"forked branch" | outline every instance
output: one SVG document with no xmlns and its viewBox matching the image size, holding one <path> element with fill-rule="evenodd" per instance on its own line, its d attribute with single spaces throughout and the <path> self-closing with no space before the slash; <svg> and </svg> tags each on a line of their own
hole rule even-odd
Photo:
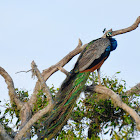
<svg viewBox="0 0 140 140">
<path fill-rule="evenodd" d="M 41 110 L 39 110 L 36 114 L 35 113 L 32 117 L 25 125 L 19 132 L 16 136 L 15 139 L 16 140 L 20 140 L 26 132 L 26 130 L 27 132 L 29 128 L 36 122 L 44 115 L 49 112 L 50 112 L 51 109 L 52 111 L 53 105 L 54 104 L 49 103 L 46 107 Z"/>
<path fill-rule="evenodd" d="M 40 82 L 40 87 L 42 91 L 43 89 L 43 92 L 45 92 L 47 97 L 47 101 L 51 102 L 52 105 L 53 103 L 52 96 L 49 89 L 46 84 L 40 72 L 37 67 L 37 66 L 34 61 L 32 61 L 31 65 L 33 72 L 37 77 Z"/>
<path fill-rule="evenodd" d="M 33 75 L 36 75 L 38 79 L 38 83 L 40 84 L 40 90 L 41 90 L 45 93 L 47 97 L 48 105 L 44 108 L 43 109 L 38 111 L 37 113 L 32 116 L 32 117 L 19 132 L 16 136 L 15 139 L 16 140 L 20 140 L 27 130 L 44 115 L 52 110 L 53 106 L 53 101 L 52 96 L 49 89 L 46 84 L 40 72 L 37 67 L 37 66 L 33 60 L 31 64 L 31 65 L 33 73 Z M 29 99 L 28 104 L 30 104 L 30 106 L 33 106 L 33 104 L 31 104 L 32 102 L 31 103 Z M 35 99 L 36 101 L 36 98 Z"/>
<path fill-rule="evenodd" d="M 47 69 L 44 70 L 41 75 L 42 75 L 42 76 L 45 82 L 52 74 L 53 74 L 59 70 L 58 66 L 59 67 L 62 67 L 68 63 L 74 56 L 80 53 L 83 49 L 84 48 L 85 48 L 87 44 L 86 44 L 82 46 L 82 43 L 80 39 L 79 38 L 79 42 L 77 47 L 72 51 L 68 54 L 62 59 L 57 63 L 56 64 L 52 66 Z M 40 84 L 39 79 L 36 83 L 33 94 L 32 95 L 29 101 L 30 104 L 33 109 L 33 105 L 36 101 L 36 96 L 38 92 L 38 91 L 40 88 Z"/>
<path fill-rule="evenodd" d="M 63 67 L 64 66 L 76 55 L 80 53 L 86 46 L 88 44 L 86 44 L 82 46 L 82 43 L 80 39 L 79 38 L 79 42 L 77 47 L 72 51 L 68 54 L 62 59 L 57 63 L 56 64 L 52 66 L 47 69 L 44 70 L 42 74 L 44 78 L 45 81 L 54 73 L 59 70 L 58 67 L 59 66 Z"/>
</svg>

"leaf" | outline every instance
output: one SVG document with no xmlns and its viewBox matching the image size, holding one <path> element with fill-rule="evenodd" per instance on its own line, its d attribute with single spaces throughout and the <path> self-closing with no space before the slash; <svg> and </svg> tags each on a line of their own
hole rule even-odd
<svg viewBox="0 0 140 140">
<path fill-rule="evenodd" d="M 106 124 L 105 129 L 108 127 L 108 124 Z"/>
<path fill-rule="evenodd" d="M 118 71 L 118 72 L 115 73 L 117 74 L 122 73 L 120 72 L 122 71 Z"/>
<path fill-rule="evenodd" d="M 4 113 L 5 114 L 9 112 L 9 108 L 7 108 Z"/>
<path fill-rule="evenodd" d="M 110 128 L 108 131 L 104 133 L 106 135 L 110 130 Z"/>
<path fill-rule="evenodd" d="M 119 87 L 118 93 L 120 93 L 123 89 L 123 85 L 120 89 Z"/>
<path fill-rule="evenodd" d="M 116 107 L 116 111 L 118 111 L 120 108 L 121 107 Z"/>
<path fill-rule="evenodd" d="M 28 92 L 24 92 L 24 96 L 26 97 L 30 96 L 28 94 Z"/>
<path fill-rule="evenodd" d="M 112 128 L 110 133 L 110 137 L 111 136 L 113 132 L 113 128 Z"/>
<path fill-rule="evenodd" d="M 116 132 L 114 132 L 115 140 L 120 140 L 120 139 Z"/>
<path fill-rule="evenodd" d="M 127 98 L 126 94 L 125 96 L 122 96 L 122 98 Z"/>
</svg>

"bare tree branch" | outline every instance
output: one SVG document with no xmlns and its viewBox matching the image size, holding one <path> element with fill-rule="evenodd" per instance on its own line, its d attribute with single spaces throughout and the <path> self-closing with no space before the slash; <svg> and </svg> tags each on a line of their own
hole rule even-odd
<svg viewBox="0 0 140 140">
<path fill-rule="evenodd" d="M 131 89 L 126 92 L 127 95 L 131 95 L 129 94 L 134 93 L 138 95 L 140 94 L 140 83 L 137 84 L 137 85 L 131 88 Z"/>
<path fill-rule="evenodd" d="M 45 92 L 47 97 L 47 101 L 51 102 L 52 105 L 53 103 L 53 101 L 51 93 L 44 80 L 41 74 L 36 65 L 34 61 L 32 61 L 31 65 L 33 71 L 34 69 L 34 73 L 37 77 L 40 82 L 40 89 L 41 89 Z M 29 103 L 32 103 L 30 99 Z"/>
<path fill-rule="evenodd" d="M 21 71 L 14 73 L 17 74 L 23 72 L 27 73 L 33 70 L 31 69 L 27 71 Z"/>
<path fill-rule="evenodd" d="M 80 39 L 79 42 L 79 43 L 77 47 L 67 55 L 61 60 L 56 64 L 47 69 L 46 69 L 43 71 L 42 76 L 43 76 L 45 81 L 55 72 L 58 70 L 57 66 L 61 66 L 62 67 L 70 61 L 73 57 L 81 52 L 87 45 L 88 44 L 86 44 L 82 46 L 81 46 L 82 44 Z M 108 31 L 112 31 L 112 36 L 114 36 L 128 32 L 129 32 L 137 28 L 140 22 L 140 16 L 139 16 L 133 25 L 127 28 L 122 29 L 114 31 L 111 30 L 113 29 L 108 30 L 103 36 L 104 38 L 106 35 L 106 34 Z"/>
<path fill-rule="evenodd" d="M 57 63 L 56 64 L 52 66 L 47 69 L 44 70 L 42 74 L 42 76 L 43 76 L 45 81 L 54 73 L 57 71 L 58 71 L 58 66 L 61 66 L 62 67 L 68 63 L 74 56 L 78 54 L 85 48 L 87 44 L 86 44 L 82 46 L 81 47 L 82 43 L 80 39 L 79 38 L 79 42 L 77 47 L 72 51 L 68 54 L 62 59 Z"/>
<path fill-rule="evenodd" d="M 16 140 L 21 140 L 22 136 L 27 132 L 25 131 L 29 131 L 28 130 L 36 121 L 37 123 L 37 119 L 38 120 L 44 115 L 49 112 L 50 112 L 51 109 L 52 111 L 53 106 L 54 105 L 50 102 L 46 107 L 39 111 L 35 114 L 32 116 L 32 117 L 26 124 L 19 132 L 16 136 L 15 139 Z"/>
<path fill-rule="evenodd" d="M 43 77 L 40 72 L 37 68 L 35 62 L 34 64 L 34 60 L 31 65 L 32 69 L 34 72 L 32 73 L 35 73 L 36 77 L 37 75 L 38 81 L 36 82 L 36 86 L 35 87 L 34 92 L 28 102 L 31 107 L 32 108 L 33 108 L 35 101 L 36 103 L 37 98 L 37 94 L 39 90 L 43 89 L 44 91 L 47 95 L 47 99 L 52 103 L 53 102 L 51 93 L 50 93 L 49 89 L 46 84 Z"/>
<path fill-rule="evenodd" d="M 63 67 L 59 66 L 58 65 L 58 69 L 62 72 L 67 76 L 69 75 L 69 72 L 64 69 Z"/>
<path fill-rule="evenodd" d="M 22 137 L 31 126 L 44 115 L 52 110 L 53 106 L 54 106 L 53 103 L 52 96 L 49 90 L 49 89 L 46 84 L 41 74 L 36 65 L 34 61 L 33 60 L 31 66 L 33 70 L 35 75 L 37 76 L 38 80 L 40 83 L 40 87 L 43 91 L 44 92 L 46 93 L 47 99 L 49 103 L 48 103 L 47 107 L 46 107 L 43 109 L 39 111 L 34 115 L 32 117 L 24 126 L 19 132 L 16 136 L 15 139 L 16 140 L 20 140 Z M 28 101 L 28 104 L 30 104 L 30 107 L 34 105 L 32 102 L 34 100 L 32 100 Z M 36 98 L 33 99 L 35 100 Z"/>
<path fill-rule="evenodd" d="M 73 57 L 80 52 L 83 48 L 81 48 L 81 47 L 82 43 L 80 39 L 79 38 L 79 43 L 77 47 L 70 53 L 66 56 L 60 61 L 55 65 L 51 67 L 47 70 L 45 72 L 47 75 L 48 76 L 45 80 L 44 82 L 44 77 L 46 77 L 42 75 L 44 74 L 41 75 L 34 62 L 32 62 L 32 69 L 37 77 L 38 79 L 37 83 L 36 81 L 36 85 L 34 91 L 34 92 L 31 97 L 29 101 L 28 100 L 28 104 L 29 104 L 31 108 L 30 108 L 31 110 L 34 106 L 34 102 L 35 103 L 37 99 L 37 98 L 36 94 L 37 96 L 38 91 L 41 87 L 42 85 L 46 88 L 43 88 L 47 91 L 43 91 L 48 94 L 49 92 L 49 90 L 45 83 L 46 80 L 50 77 L 54 72 L 59 70 L 58 67 L 59 66 L 63 66 L 71 60 L 72 58 Z M 40 111 L 43 112 L 41 114 L 40 112 L 35 114 L 34 116 L 36 116 L 36 119 L 33 119 L 33 117 L 28 125 L 28 123 L 24 124 L 24 125 L 20 131 L 18 135 L 17 133 L 16 139 L 18 139 L 20 136 L 21 138 L 26 131 L 28 127 L 28 129 L 34 124 L 31 122 L 34 122 L 38 120 L 41 116 L 39 116 L 43 113 L 44 114 L 45 114 L 52 109 L 53 105 L 52 102 L 52 101 L 48 103 L 50 103 L 47 107 Z M 50 71 L 50 73 L 51 75 L 48 75 L 48 70 L 51 70 L 53 67 L 53 71 Z M 49 96 L 49 100 L 53 100 L 51 98 L 53 97 Z M 21 114 L 25 114 L 26 116 L 26 112 L 22 112 Z M 87 46 L 85 45 L 83 46 L 82 47 L 83 47 Z M 40 84 L 41 81 L 41 86 Z M 63 62 L 64 61 L 66 62 Z M 25 120 L 24 121 L 25 123 Z"/>
<path fill-rule="evenodd" d="M 82 46 L 81 47 L 82 43 L 80 39 L 79 38 L 79 42 L 77 47 L 72 51 L 68 54 L 61 60 L 59 62 L 52 66 L 47 69 L 46 69 L 42 72 L 42 76 L 45 81 L 54 73 L 59 70 L 58 67 L 62 67 L 68 63 L 74 56 L 80 53 L 83 49 L 84 48 L 85 48 L 87 44 L 86 44 Z M 36 96 L 38 92 L 38 91 L 40 88 L 40 83 L 41 82 L 37 81 L 35 86 L 34 91 L 29 101 L 29 102 L 31 106 L 32 107 L 33 107 L 32 104 L 34 104 L 36 101 Z"/>
<path fill-rule="evenodd" d="M 14 84 L 12 79 L 8 73 L 1 67 L 0 68 L 0 75 L 2 75 L 2 76 L 5 80 L 6 83 L 8 87 L 7 87 L 9 90 L 9 94 L 11 103 L 15 102 L 19 110 L 20 109 L 21 109 L 23 105 L 23 102 L 20 101 L 15 92 Z"/>
<path fill-rule="evenodd" d="M 135 121 L 137 126 L 137 128 L 140 132 L 140 117 L 136 112 L 136 111 L 127 105 L 128 104 L 123 103 L 120 97 L 120 96 L 110 89 L 109 89 L 104 86 L 93 86 L 93 88 L 90 88 L 91 91 L 96 92 L 102 94 L 104 94 L 108 96 L 112 99 L 116 106 L 117 105 L 118 106 L 130 114 Z"/>
<path fill-rule="evenodd" d="M 6 132 L 2 124 L 0 122 L 0 140 L 13 140 Z"/>
<path fill-rule="evenodd" d="M 134 23 L 134 24 L 129 27 L 122 29 L 114 31 L 111 30 L 113 29 L 111 29 L 107 31 L 106 32 L 103 36 L 104 38 L 106 36 L 107 32 L 111 31 L 112 32 L 112 36 L 116 36 L 117 35 L 126 33 L 136 29 L 138 26 L 140 22 L 140 16 L 139 16 Z"/>
</svg>

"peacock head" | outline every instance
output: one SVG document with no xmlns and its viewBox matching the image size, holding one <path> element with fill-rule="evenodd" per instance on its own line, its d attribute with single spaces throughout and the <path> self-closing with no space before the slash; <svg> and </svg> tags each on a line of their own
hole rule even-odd
<svg viewBox="0 0 140 140">
<path fill-rule="evenodd" d="M 111 38 L 112 36 L 112 32 L 107 32 L 106 35 L 107 38 Z"/>
</svg>

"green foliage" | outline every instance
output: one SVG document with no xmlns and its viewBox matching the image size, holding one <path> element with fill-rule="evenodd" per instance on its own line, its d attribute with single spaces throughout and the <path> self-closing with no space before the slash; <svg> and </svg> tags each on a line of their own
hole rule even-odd
<svg viewBox="0 0 140 140">
<path fill-rule="evenodd" d="M 11 104 L 9 101 L 5 101 L 7 102 L 3 105 L 1 106 L 6 110 L 4 110 L 2 114 L 1 112 L 2 118 L 1 116 L 0 121 L 3 125 L 8 134 L 12 136 L 10 137 L 13 137 L 11 131 L 12 133 L 12 129 L 7 125 L 14 123 L 13 122 L 13 119 L 16 118 L 16 120 L 14 120 L 15 121 L 14 128 L 18 130 L 20 125 L 20 112 L 17 108 L 16 104 L 15 103 Z M 28 96 L 29 96 L 27 91 L 25 91 L 21 90 L 21 91 L 16 88 L 15 90 L 17 95 L 22 102 L 26 102 L 30 99 L 29 98 Z"/>
<path fill-rule="evenodd" d="M 74 134 L 74 132 L 69 130 L 66 132 L 62 130 L 57 138 L 59 139 L 57 140 L 84 140 L 84 138 L 81 138 L 79 135 L 79 137 Z"/>
<path fill-rule="evenodd" d="M 17 131 L 20 125 L 20 112 L 17 108 L 16 104 L 14 103 L 11 105 L 9 101 L 5 101 L 7 102 L 3 105 L 2 105 L 5 110 L 1 113 L 1 110 L 0 113 L 3 116 L 0 119 L 0 121 L 3 125 L 9 134 L 11 134 L 11 130 L 10 127 L 7 126 L 12 123 L 14 122 L 12 122 L 15 117 L 17 118 L 14 126 L 16 126 L 15 129 L 17 129 Z M 44 91 L 40 90 L 37 95 L 37 101 L 35 105 L 34 103 L 34 109 L 33 107 L 32 113 L 34 114 L 38 111 L 42 109 L 48 105 L 47 96 L 42 92 Z M 29 100 L 29 96 L 28 91 L 20 90 L 19 91 L 17 87 L 15 90 L 17 95 L 22 102 L 27 102 Z M 39 119 L 33 127 L 32 125 L 31 133 L 32 137 L 36 134 L 39 127 L 40 127 L 41 123 L 45 118 L 47 116 L 42 117 L 40 120 Z M 60 88 L 55 89 L 55 88 L 52 84 L 52 87 L 50 88 L 51 94 L 52 92 L 53 98 L 54 98 L 56 94 L 59 89 Z M 0 102 L 1 104 L 1 100 Z"/>
<path fill-rule="evenodd" d="M 104 133 L 104 135 L 108 134 L 110 135 L 112 139 L 117 139 L 117 135 L 119 139 L 132 139 L 134 134 L 135 128 L 135 124 L 134 120 L 132 120 L 131 116 L 123 110 L 115 105 L 115 107 L 113 101 L 109 99 L 110 98 L 96 93 L 85 93 L 86 98 L 81 102 L 81 100 L 76 106 L 73 112 L 72 113 L 71 117 L 74 121 L 76 125 L 75 126 L 75 130 L 79 130 L 79 132 L 82 132 L 83 127 L 81 127 L 83 123 L 83 118 L 85 118 L 90 119 L 91 123 L 87 122 L 87 127 L 89 127 L 88 135 L 89 134 L 91 139 L 99 139 L 99 134 Z M 128 94 L 126 91 L 126 84 L 125 80 L 123 80 L 119 81 L 115 76 L 121 72 L 117 72 L 113 77 L 107 77 L 107 76 L 102 79 L 102 85 L 103 85 L 112 90 L 116 93 L 118 93 L 122 99 L 122 101 L 139 112 L 139 102 L 137 93 L 133 92 Z M 93 80 L 95 84 L 98 84 L 98 78 L 96 73 L 94 73 L 94 79 L 92 75 L 90 75 L 88 80 L 87 85 L 91 84 Z M 83 137 L 83 135 L 81 135 L 81 140 Z M 127 130 L 124 129 L 127 128 Z M 117 129 L 118 131 L 115 130 Z"/>
<path fill-rule="evenodd" d="M 17 88 L 15 90 L 17 95 L 22 102 L 27 102 L 29 99 L 28 91 L 20 90 Z"/>
<path fill-rule="evenodd" d="M 33 114 L 34 114 L 48 105 L 47 97 L 43 92 L 42 90 L 39 90 L 37 96 L 37 100 L 35 104 L 34 105 Z M 52 87 L 49 88 L 50 91 L 53 96 L 53 99 L 57 93 L 59 89 L 58 87 L 56 90 L 53 84 Z"/>
<path fill-rule="evenodd" d="M 81 140 L 85 139 L 84 130 L 88 127 L 89 127 L 88 132 L 88 134 L 90 138 L 87 138 L 87 140 L 100 140 L 100 139 L 99 135 L 103 134 L 106 135 L 110 135 L 111 139 L 114 140 L 131 140 L 133 139 L 134 131 L 136 131 L 135 124 L 134 120 L 132 120 L 131 116 L 120 108 L 115 105 L 115 107 L 113 101 L 108 98 L 110 97 L 100 95 L 96 93 L 85 93 L 85 99 L 82 99 L 78 101 L 71 115 L 72 123 L 74 125 L 68 124 L 67 124 L 63 130 L 62 130 L 58 136 L 58 140 L 60 139 L 63 140 Z M 103 85 L 117 93 L 121 96 L 123 102 L 125 103 L 134 109 L 139 113 L 140 111 L 139 104 L 139 100 L 138 100 L 140 95 L 136 92 L 134 91 L 130 93 L 126 93 L 126 82 L 123 80 L 118 80 L 116 75 L 120 73 L 121 72 L 117 72 L 113 77 L 109 77 L 105 76 L 102 80 L 102 85 Z M 8 126 L 16 116 L 17 119 L 15 123 L 16 129 L 18 129 L 20 125 L 20 113 L 15 104 L 11 104 L 7 101 L 4 106 L 5 109 L 3 113 L 0 110 L 0 114 L 4 114 L 1 116 L 0 121 L 2 123 L 9 134 L 12 131 Z M 42 92 L 44 91 L 40 90 L 37 95 L 37 101 L 34 105 L 32 112 L 34 114 L 48 105 L 47 96 Z M 33 137 L 36 133 L 37 135 L 37 131 L 40 127 L 44 127 L 42 122 L 48 117 L 48 114 L 46 114 L 32 126 L 31 132 Z M 21 101 L 26 102 L 29 100 L 29 96 L 27 91 L 21 91 L 17 89 L 16 88 L 16 93 L 18 97 L 19 97 Z M 86 85 L 90 85 L 94 80 L 94 84 L 98 84 L 98 77 L 96 73 L 94 73 L 94 79 L 92 75 L 90 75 Z M 57 89 L 52 85 L 52 87 L 49 87 L 54 99 L 59 89 L 57 87 Z"/>
<path fill-rule="evenodd" d="M 35 113 L 42 109 L 48 105 L 47 97 L 43 92 L 41 89 L 40 91 L 38 91 L 37 97 L 37 101 L 34 105 L 33 113 Z"/>
<path fill-rule="evenodd" d="M 55 96 L 59 90 L 59 88 L 55 88 L 53 84 L 52 87 L 49 88 L 50 91 L 53 97 L 54 99 L 55 97 Z"/>
<path fill-rule="evenodd" d="M 39 92 L 38 90 L 37 99 L 36 104 L 35 102 L 34 107 L 32 111 L 34 111 L 32 113 L 34 114 L 40 110 L 44 108 L 48 105 L 47 97 L 43 92 L 41 89 Z M 47 114 L 45 115 L 41 118 L 41 119 L 36 122 L 32 128 L 33 131 L 32 132 L 33 137 L 37 132 L 40 127 L 43 127 L 42 121 L 43 123 L 46 118 L 47 116 L 48 118 L 48 114 Z M 58 87 L 56 90 L 53 84 L 52 87 L 49 88 L 49 89 L 52 94 L 53 98 L 54 98 L 57 93 L 59 89 Z"/>
</svg>

